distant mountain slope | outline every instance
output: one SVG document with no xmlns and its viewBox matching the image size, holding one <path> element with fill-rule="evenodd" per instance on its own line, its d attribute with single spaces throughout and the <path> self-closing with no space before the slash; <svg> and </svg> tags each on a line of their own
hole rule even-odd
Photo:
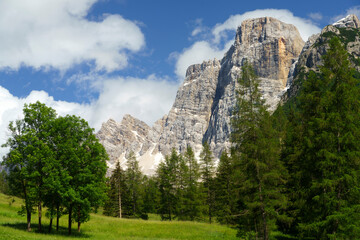
<svg viewBox="0 0 360 240">
<path fill-rule="evenodd" d="M 221 61 L 215 59 L 188 67 L 184 82 L 179 89 L 174 103 L 169 113 L 159 120 L 151 127 L 129 115 L 125 115 L 121 123 L 110 120 L 103 124 L 97 136 L 110 155 L 109 165 L 111 169 L 118 160 L 124 165 L 127 155 L 132 151 L 136 154 L 145 173 L 152 174 L 163 157 L 170 152 L 173 147 L 181 153 L 189 145 L 199 154 L 204 140 L 209 143 L 215 156 L 219 157 L 223 149 L 230 147 L 229 137 L 231 129 L 230 122 L 232 109 L 235 103 L 235 91 L 243 62 L 247 60 L 254 66 L 255 70 L 261 81 L 261 89 L 265 99 L 271 110 L 274 110 L 281 99 L 285 102 L 296 94 L 301 84 L 301 77 L 311 69 L 316 69 L 321 62 L 321 57 L 327 50 L 326 40 L 335 35 L 340 36 L 352 57 L 354 66 L 360 67 L 360 35 L 359 30 L 360 22 L 356 16 L 350 15 L 334 24 L 326 27 L 322 30 L 321 34 L 310 37 L 308 41 L 304 43 L 296 27 L 273 18 L 265 17 L 243 21 L 236 34 L 234 43 Z"/>
<path fill-rule="evenodd" d="M 350 15 L 332 24 L 327 26 L 318 34 L 311 36 L 305 44 L 304 48 L 301 53 L 294 72 L 294 78 L 293 83 L 283 96 L 281 101 L 285 102 L 297 95 L 304 79 L 310 70 L 317 71 L 322 64 L 322 57 L 326 52 L 329 47 L 328 43 L 331 38 L 335 36 L 339 37 L 341 41 L 345 44 L 345 47 L 349 54 L 352 65 L 356 70 L 360 72 L 360 22 L 356 15 Z"/>
</svg>

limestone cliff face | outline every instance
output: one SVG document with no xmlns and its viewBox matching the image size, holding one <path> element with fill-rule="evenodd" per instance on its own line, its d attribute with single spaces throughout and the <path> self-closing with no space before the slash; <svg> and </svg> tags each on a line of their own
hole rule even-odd
<svg viewBox="0 0 360 240">
<path fill-rule="evenodd" d="M 319 68 L 322 64 L 322 56 L 325 54 L 329 47 L 328 43 L 331 38 L 336 36 L 341 39 L 350 55 L 350 59 L 354 68 L 358 71 L 360 71 L 360 22 L 356 15 L 348 15 L 348 16 L 338 21 L 331 25 L 326 26 L 321 32 L 321 33 L 311 36 L 305 45 L 300 55 L 294 71 L 294 84 L 291 85 L 286 93 L 282 97 L 282 101 L 285 102 L 290 98 L 296 96 L 302 83 L 302 77 L 310 71 L 319 71 Z"/>
<path fill-rule="evenodd" d="M 164 154 L 168 154 L 174 146 L 180 152 L 186 149 L 187 145 L 195 148 L 195 152 L 201 149 L 203 136 L 208 127 L 210 116 L 215 95 L 220 67 L 220 63 L 217 59 L 190 66 L 187 70 L 184 82 L 179 89 L 174 103 L 169 113 L 164 120 L 164 125 L 155 150 L 159 151 Z"/>
<path fill-rule="evenodd" d="M 234 44 L 226 54 L 221 63 L 221 70 L 219 75 L 216 98 L 214 102 L 212 115 L 210 119 L 210 123 L 203 140 L 210 143 L 215 155 L 219 155 L 224 148 L 230 146 L 229 135 L 231 130 L 230 121 L 232 110 L 236 101 L 236 97 L 237 79 L 240 75 L 242 65 L 245 60 L 252 64 L 256 73 L 260 78 L 260 87 L 264 97 L 271 110 L 275 109 L 286 86 L 290 70 L 297 59 L 304 45 L 304 43 L 297 29 L 292 25 L 283 23 L 275 18 L 264 18 L 252 19 L 244 21 L 238 29 Z"/>
<path fill-rule="evenodd" d="M 241 67 L 246 60 L 252 64 L 261 81 L 260 85 L 264 97 L 273 111 L 280 99 L 293 72 L 295 63 L 304 45 L 297 29 L 292 25 L 284 23 L 274 18 L 264 17 L 265 18 L 251 19 L 243 22 L 237 31 L 234 43 L 221 61 L 213 60 L 190 66 L 187 71 L 185 79 L 179 89 L 174 103 L 168 114 L 158 121 L 150 128 L 146 124 L 127 115 L 120 124 L 110 120 L 104 124 L 97 136 L 104 145 L 110 156 L 110 166 L 117 161 L 126 162 L 126 156 L 131 151 L 135 152 L 145 173 L 152 174 L 162 157 L 170 153 L 173 147 L 182 153 L 189 144 L 198 155 L 204 141 L 209 142 L 216 158 L 224 148 L 229 147 L 230 123 L 232 109 L 235 103 L 237 80 L 241 72 Z"/>
</svg>

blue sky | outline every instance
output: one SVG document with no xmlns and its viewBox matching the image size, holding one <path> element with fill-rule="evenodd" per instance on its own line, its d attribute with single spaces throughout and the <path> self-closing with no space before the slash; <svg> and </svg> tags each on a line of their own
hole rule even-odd
<svg viewBox="0 0 360 240">
<path fill-rule="evenodd" d="M 274 1 L 198 0 L 72 0 L 0 0 L 0 143 L 6 139 L 6 127 L 10 121 L 22 117 L 21 113 L 23 104 L 39 100 L 56 109 L 59 114 L 77 114 L 88 120 L 91 126 L 98 130 L 103 122 L 110 118 L 120 121 L 125 113 L 129 113 L 151 125 L 155 121 L 168 112 L 174 100 L 178 86 L 183 81 L 186 68 L 191 64 L 216 57 L 220 59 L 233 41 L 236 28 L 243 19 L 264 16 L 272 16 L 297 26 L 305 41 L 309 35 L 318 32 L 326 25 L 333 22 L 350 13 L 360 14 L 360 0 L 326 1 Z"/>
</svg>

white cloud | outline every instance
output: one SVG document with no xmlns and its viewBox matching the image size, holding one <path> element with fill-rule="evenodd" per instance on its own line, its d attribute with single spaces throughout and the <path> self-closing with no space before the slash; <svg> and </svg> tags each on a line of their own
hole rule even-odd
<svg viewBox="0 0 360 240">
<path fill-rule="evenodd" d="M 268 16 L 276 18 L 283 22 L 295 25 L 298 29 L 302 38 L 306 41 L 308 37 L 315 33 L 320 32 L 321 29 L 309 20 L 294 16 L 293 13 L 288 10 L 268 9 L 264 9 L 260 10 L 256 10 L 247 12 L 243 14 L 231 15 L 225 22 L 216 24 L 211 30 L 211 35 L 194 43 L 191 47 L 185 49 L 180 53 L 172 53 L 171 56 L 177 56 L 177 60 L 175 68 L 175 72 L 179 78 L 184 78 L 187 67 L 195 63 L 200 63 L 206 60 L 216 58 L 221 59 L 230 46 L 233 41 L 237 27 L 241 25 L 242 21 L 248 19 Z M 197 26 L 192 33 L 194 36 L 194 32 L 198 34 Z"/>
<path fill-rule="evenodd" d="M 315 13 L 311 13 L 307 15 L 312 19 L 316 21 L 321 20 L 322 20 L 323 17 L 321 13 L 317 12 Z"/>
<path fill-rule="evenodd" d="M 16 70 L 23 66 L 28 66 L 37 69 L 47 69 L 51 68 L 64 71 L 70 68 L 75 64 L 86 62 L 94 62 L 96 70 L 104 70 L 108 72 L 124 68 L 127 64 L 129 52 L 136 52 L 142 49 L 145 44 L 144 36 L 137 24 L 118 15 L 104 15 L 100 21 L 89 21 L 86 17 L 91 7 L 98 0 L 33 0 L 29 1 L 15 0 L 0 0 L 0 50 L 0 69 L 7 69 Z"/>
<path fill-rule="evenodd" d="M 343 14 L 338 15 L 331 18 L 329 24 L 332 24 L 345 17 L 348 15 L 353 14 L 357 16 L 358 17 L 360 17 L 360 5 L 356 5 L 358 6 L 354 6 L 346 10 L 347 11 Z"/>
<path fill-rule="evenodd" d="M 0 86 L 0 145 L 4 143 L 9 136 L 7 129 L 9 122 L 23 117 L 22 110 L 25 103 L 31 103 L 39 101 L 56 110 L 59 115 L 73 114 L 81 117 L 88 121 L 91 127 L 95 128 L 97 132 L 100 128 L 102 123 L 107 121 L 110 117 L 120 122 L 124 114 L 130 114 L 151 125 L 169 111 L 173 103 L 178 87 L 178 83 L 170 82 L 166 79 L 157 78 L 155 75 L 151 75 L 144 79 L 115 77 L 117 78 L 109 78 L 103 77 L 102 82 L 97 84 L 101 87 L 98 99 L 88 104 L 84 104 L 62 101 L 56 101 L 44 91 L 32 91 L 26 98 L 19 98 L 14 96 L 6 89 Z M 0 148 L 0 156 L 6 153 L 6 149 Z M 90 76 L 88 78 L 95 78 Z"/>
<path fill-rule="evenodd" d="M 200 19 L 197 19 L 194 21 L 195 27 L 191 34 L 192 38 L 193 37 L 203 32 L 203 30 L 204 32 L 206 28 L 203 26 L 202 22 L 203 20 L 199 18 Z"/>
<path fill-rule="evenodd" d="M 92 115 L 89 120 L 97 130 L 102 125 L 100 124 L 111 118 L 120 121 L 123 115 L 128 113 L 150 125 L 160 118 L 169 111 L 173 103 L 179 86 L 178 82 L 172 82 L 167 79 L 163 79 L 159 78 L 154 75 L 150 75 L 146 79 L 132 78 L 133 77 L 123 78 L 119 77 L 103 81 L 99 97 L 92 105 Z"/>
<path fill-rule="evenodd" d="M 188 48 L 183 50 L 183 53 L 179 54 L 177 57 L 176 67 L 175 72 L 179 78 L 184 78 L 186 70 L 190 65 L 198 63 L 202 63 L 205 60 L 212 59 L 214 58 L 221 59 L 226 51 L 228 50 L 232 43 L 232 41 L 231 40 L 230 45 L 226 44 L 224 48 L 220 49 L 216 46 L 206 41 L 198 41 Z"/>
</svg>

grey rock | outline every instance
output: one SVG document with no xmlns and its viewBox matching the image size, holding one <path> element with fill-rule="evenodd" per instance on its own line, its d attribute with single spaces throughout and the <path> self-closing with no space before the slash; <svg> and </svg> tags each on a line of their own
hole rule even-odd
<svg viewBox="0 0 360 240">
<path fill-rule="evenodd" d="M 350 15 L 332 24 L 327 26 L 322 29 L 321 33 L 311 36 L 305 44 L 303 49 L 300 55 L 294 71 L 293 82 L 286 92 L 282 97 L 281 102 L 284 103 L 291 98 L 296 96 L 299 91 L 301 84 L 301 73 L 305 74 L 311 71 L 319 72 L 319 67 L 323 64 L 322 60 L 322 56 L 326 53 L 329 48 L 328 42 L 333 36 L 337 36 L 344 39 L 345 37 L 345 45 L 346 49 L 353 58 L 352 65 L 356 70 L 360 71 L 360 66 L 356 62 L 356 60 L 359 61 L 360 53 L 360 32 L 356 29 L 360 29 L 360 22 L 358 18 L 354 15 Z M 344 29 L 348 31 L 357 31 L 358 33 L 354 40 L 350 40 L 347 36 L 343 36 L 340 29 Z"/>
<path fill-rule="evenodd" d="M 293 25 L 284 23 L 274 18 L 265 17 L 254 19 L 245 20 L 237 30 L 234 43 L 221 61 L 214 59 L 190 66 L 187 70 L 185 80 L 179 89 L 174 103 L 169 113 L 159 120 L 150 128 L 144 123 L 129 116 L 124 117 L 123 121 L 119 124 L 111 120 L 104 124 L 99 132 L 98 137 L 107 150 L 110 156 L 109 166 L 111 167 L 117 161 L 125 164 L 127 154 L 131 151 L 135 152 L 143 171 L 147 174 L 153 174 L 157 165 L 165 155 L 169 154 L 172 148 L 182 153 L 188 145 L 193 148 L 198 157 L 204 141 L 209 143 L 215 156 L 219 157 L 223 150 L 230 147 L 229 137 L 231 130 L 230 121 L 233 107 L 236 101 L 237 80 L 241 73 L 241 67 L 246 59 L 252 64 L 261 81 L 260 86 L 264 97 L 271 110 L 275 109 L 290 80 L 296 62 L 304 44 L 297 29 Z"/>
</svg>

